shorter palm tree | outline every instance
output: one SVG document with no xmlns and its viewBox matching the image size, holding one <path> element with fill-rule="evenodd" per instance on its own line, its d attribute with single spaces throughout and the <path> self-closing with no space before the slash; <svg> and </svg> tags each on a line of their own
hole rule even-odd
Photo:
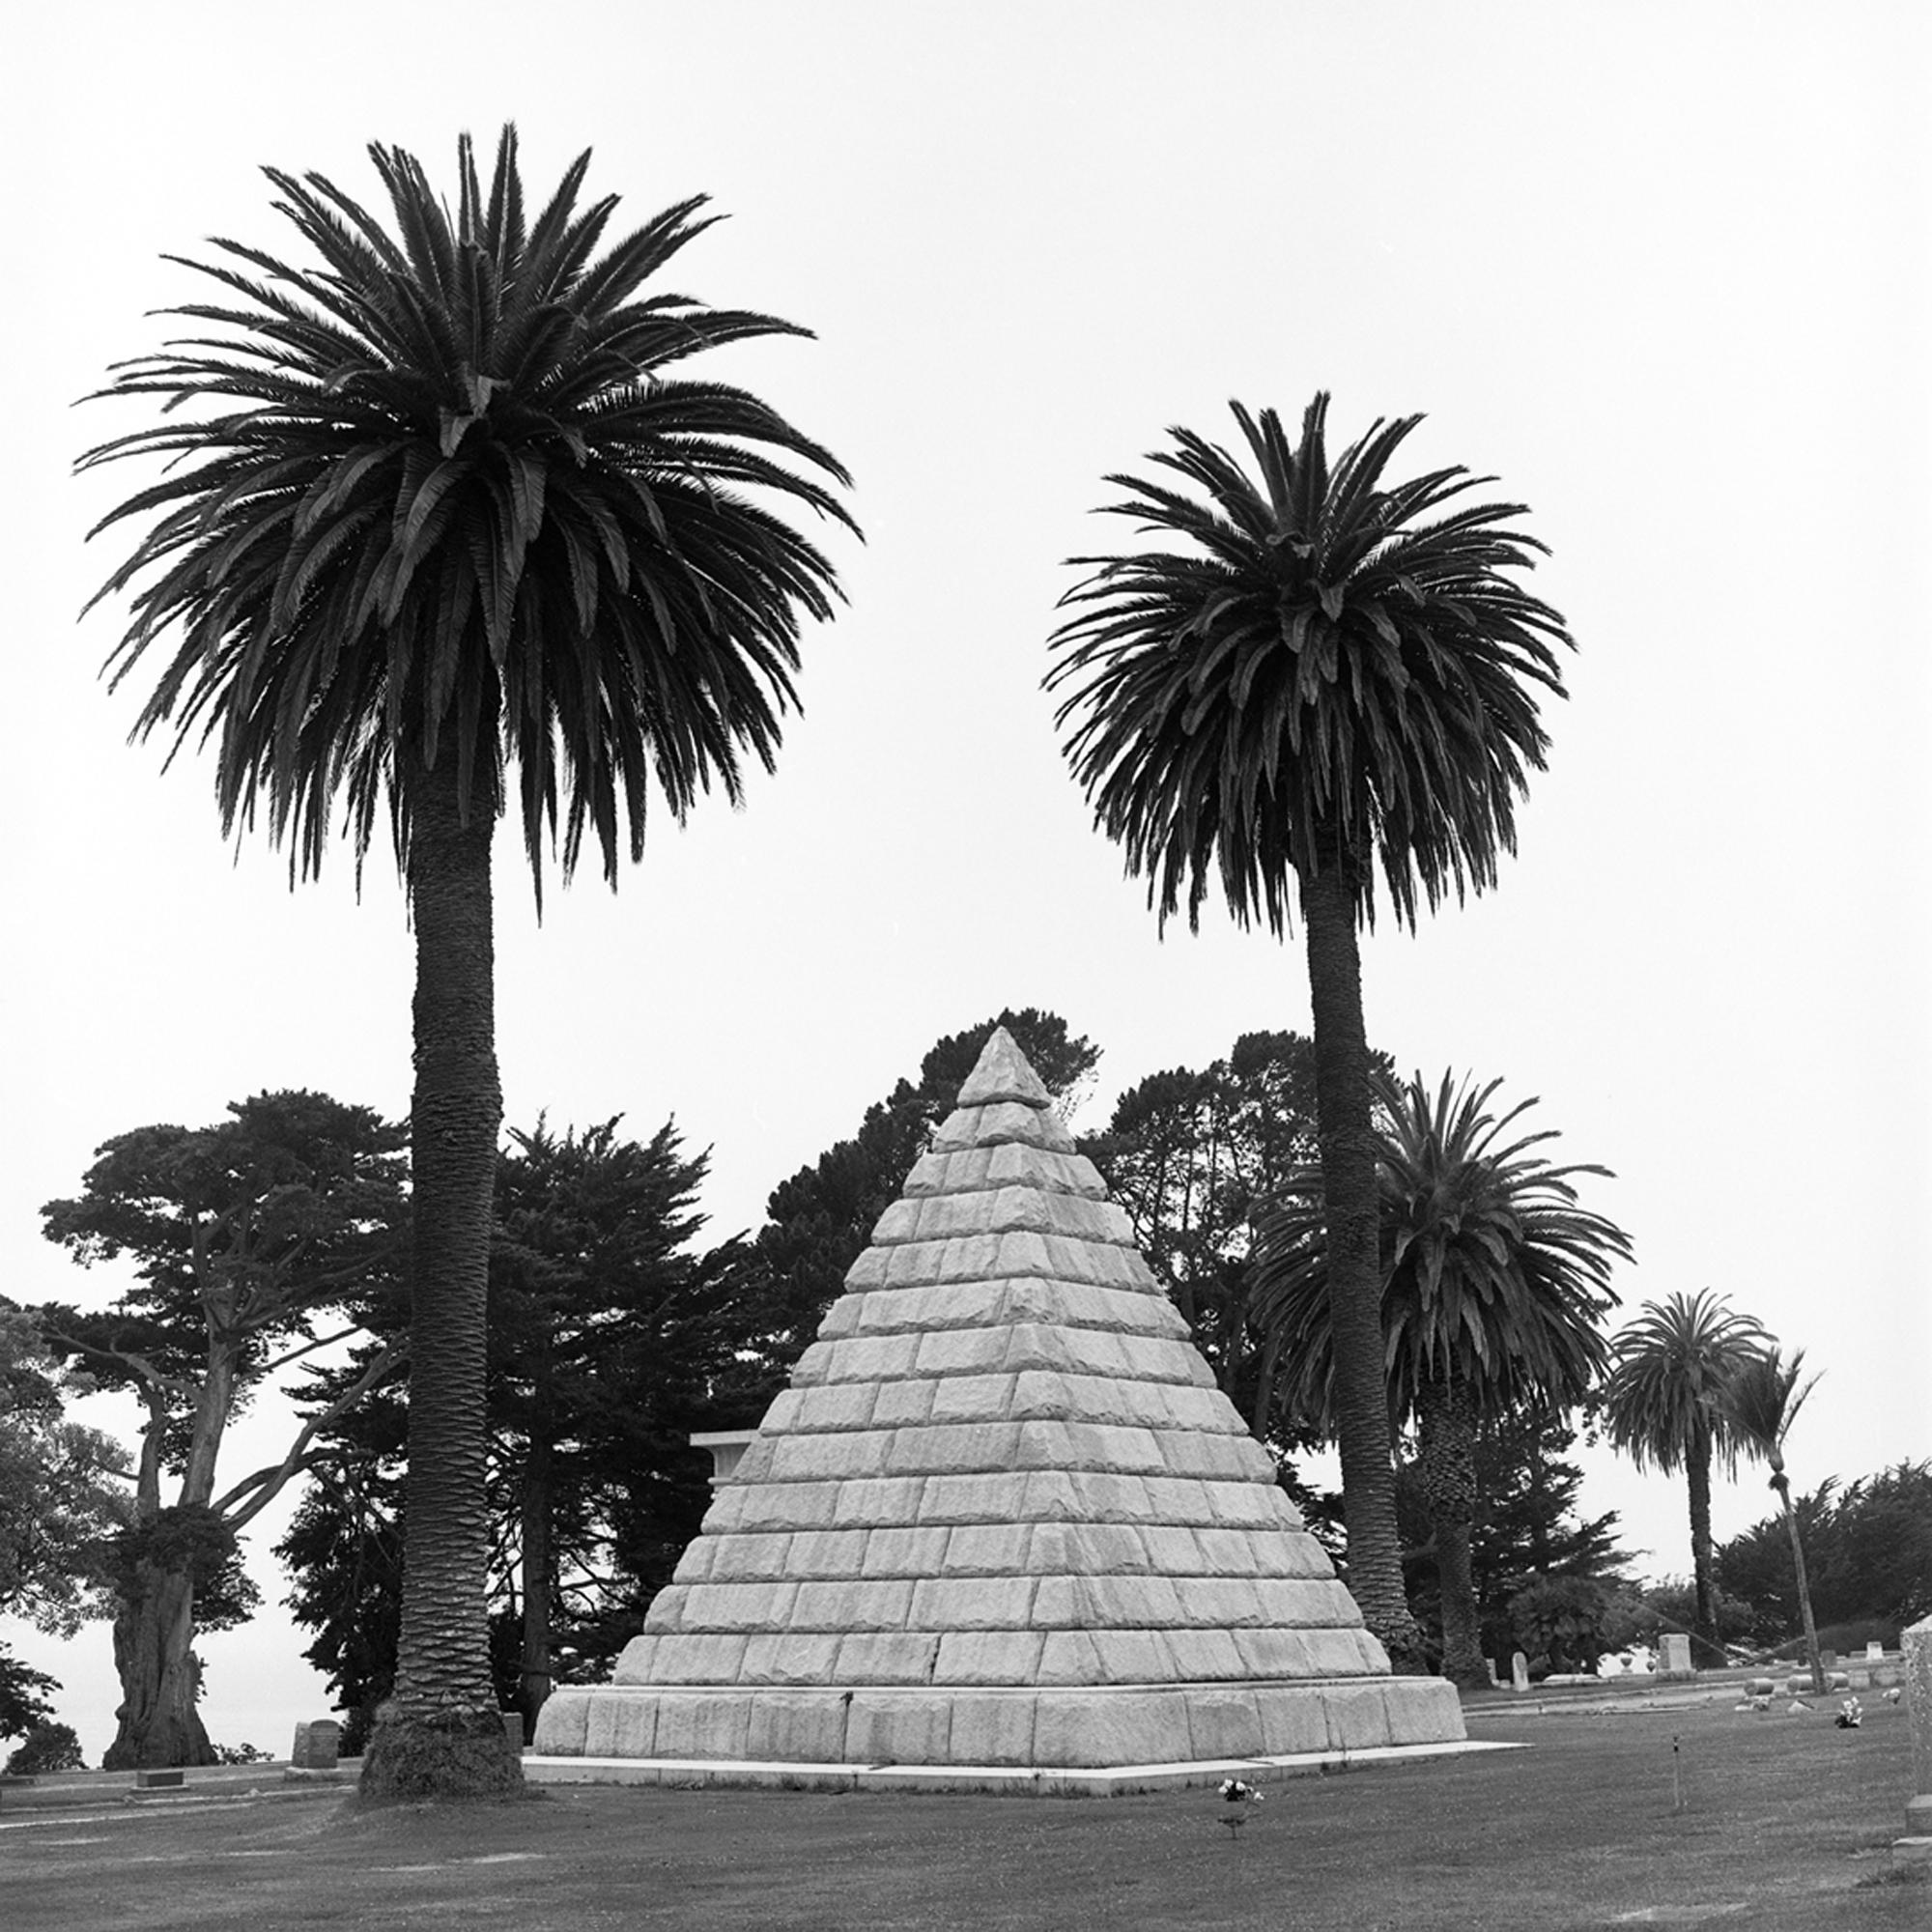
<svg viewBox="0 0 1932 1932">
<path fill-rule="evenodd" d="M 1724 1390 L 1769 1339 L 1755 1319 L 1735 1311 L 1707 1289 L 1690 1295 L 1673 1293 L 1665 1303 L 1646 1302 L 1640 1315 L 1610 1340 L 1614 1364 L 1605 1392 L 1605 1428 L 1613 1445 L 1631 1456 L 1639 1470 L 1651 1463 L 1666 1475 L 1684 1469 L 1688 1480 L 1698 1635 L 1713 1652 L 1719 1651 L 1710 1508 L 1710 1480 L 1714 1459 L 1734 1472 L 1740 1434 L 1723 1405 Z"/>
<path fill-rule="evenodd" d="M 1630 1259 L 1629 1237 L 1605 1217 L 1578 1207 L 1573 1176 L 1609 1176 L 1602 1166 L 1553 1165 L 1532 1150 L 1557 1137 L 1550 1128 L 1509 1141 L 1506 1135 L 1535 1100 L 1493 1116 L 1489 1109 L 1500 1081 L 1476 1090 L 1446 1075 L 1433 1097 L 1418 1074 L 1404 1086 L 1378 1075 L 1378 1167 L 1385 1375 L 1393 1425 L 1417 1428 L 1418 1469 L 1434 1526 L 1442 1602 L 1444 1674 L 1466 1687 L 1487 1683 L 1469 1552 L 1476 1499 L 1474 1438 L 1480 1419 L 1527 1403 L 1564 1408 L 1580 1400 L 1608 1364 L 1598 1320 L 1617 1300 L 1608 1284 L 1613 1261 Z M 1261 1222 L 1251 1319 L 1276 1358 L 1289 1363 L 1283 1396 L 1297 1418 L 1332 1434 L 1335 1412 L 1335 1352 L 1328 1314 L 1328 1254 L 1319 1169 L 1300 1173 Z"/>
<path fill-rule="evenodd" d="M 1792 1548 L 1797 1593 L 1813 1691 L 1822 1696 L 1827 1689 L 1813 1613 L 1800 1526 L 1794 1508 L 1782 1452 L 1784 1439 L 1816 1380 L 1815 1376 L 1799 1387 L 1805 1351 L 1798 1349 L 1787 1365 L 1776 1346 L 1747 1357 L 1725 1384 L 1720 1403 L 1742 1452 L 1769 1465 L 1771 1486 L 1778 1494 Z"/>
</svg>

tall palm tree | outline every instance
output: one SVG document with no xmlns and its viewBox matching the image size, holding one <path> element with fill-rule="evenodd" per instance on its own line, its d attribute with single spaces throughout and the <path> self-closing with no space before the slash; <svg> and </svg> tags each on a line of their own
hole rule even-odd
<svg viewBox="0 0 1932 1932">
<path fill-rule="evenodd" d="M 1817 1379 L 1815 1376 L 1799 1387 L 1804 1356 L 1804 1350 L 1795 1350 L 1788 1365 L 1776 1346 L 1748 1355 L 1724 1384 L 1720 1403 L 1742 1451 L 1770 1467 L 1770 1485 L 1778 1494 L 1792 1548 L 1797 1595 L 1814 1693 L 1824 1695 L 1827 1688 L 1816 1630 L 1800 1525 L 1793 1506 L 1783 1455 L 1783 1442 Z"/>
<path fill-rule="evenodd" d="M 745 751 L 771 768 L 797 667 L 800 614 L 830 615 L 836 576 L 822 554 L 756 498 L 771 494 L 850 525 L 828 487 L 791 465 L 848 481 L 835 458 L 745 390 L 666 372 L 699 350 L 746 338 L 806 332 L 776 319 L 646 287 L 708 222 L 696 196 L 599 251 L 616 197 L 578 205 L 587 153 L 528 219 L 514 128 L 504 128 L 486 193 L 468 136 L 459 143 L 455 219 L 412 155 L 381 144 L 368 150 L 390 202 L 387 225 L 321 175 L 264 170 L 313 261 L 303 266 L 225 239 L 214 261 L 184 261 L 224 294 L 173 311 L 203 330 L 116 368 L 102 395 L 161 400 L 164 420 L 88 450 L 80 466 L 165 457 L 169 471 L 101 521 L 156 517 L 99 596 L 131 590 L 132 622 L 110 661 L 118 684 L 168 632 L 176 640 L 134 728 L 215 741 L 215 789 L 226 833 L 249 826 L 264 806 L 270 838 L 290 846 L 292 879 L 318 869 L 338 798 L 359 867 L 385 808 L 414 925 L 413 1309 L 405 1607 L 395 1707 L 364 1760 L 367 1793 L 497 1789 L 520 1776 L 491 1693 L 484 1609 L 484 1296 L 500 1100 L 494 1039 L 491 850 L 494 823 L 514 798 L 540 903 L 546 846 L 558 842 L 566 879 L 590 834 L 614 886 L 621 845 L 640 856 L 653 784 L 677 821 L 713 783 L 737 800 Z"/>
<path fill-rule="evenodd" d="M 1535 1100 L 1523 1101 L 1497 1117 L 1489 1110 L 1500 1081 L 1476 1089 L 1446 1074 L 1433 1097 L 1419 1073 L 1403 1085 L 1378 1077 L 1378 1211 L 1386 1400 L 1393 1421 L 1418 1429 L 1418 1469 L 1434 1526 L 1442 1603 L 1444 1675 L 1470 1688 L 1488 1682 L 1469 1554 L 1476 1497 L 1474 1447 L 1479 1420 L 1520 1406 L 1565 1409 L 1581 1399 L 1608 1364 L 1598 1321 L 1616 1299 L 1608 1281 L 1614 1261 L 1630 1259 L 1629 1237 L 1607 1218 L 1579 1207 L 1574 1176 L 1609 1177 L 1605 1167 L 1577 1163 L 1556 1166 L 1533 1151 L 1557 1137 L 1554 1128 L 1505 1139 Z M 1338 1420 L 1338 1358 L 1330 1311 L 1328 1248 L 1319 1170 L 1305 1170 L 1261 1219 L 1251 1320 L 1288 1370 L 1281 1395 L 1292 1414 L 1331 1435 Z"/>
<path fill-rule="evenodd" d="M 1768 1339 L 1754 1319 L 1735 1311 L 1707 1289 L 1690 1295 L 1676 1292 L 1664 1303 L 1645 1302 L 1640 1315 L 1610 1339 L 1613 1366 L 1605 1390 L 1605 1421 L 1610 1442 L 1631 1456 L 1640 1470 L 1650 1463 L 1667 1475 L 1683 1469 L 1688 1479 L 1697 1633 L 1710 1653 L 1722 1654 L 1715 1608 L 1710 1485 L 1714 1459 L 1733 1469 L 1742 1440 L 1724 1406 L 1725 1387 Z"/>
<path fill-rule="evenodd" d="M 1186 428 L 1147 459 L 1176 482 L 1111 475 L 1127 497 L 1102 506 L 1183 546 L 1071 560 L 1092 571 L 1065 595 L 1047 687 L 1068 690 L 1058 713 L 1067 760 L 1104 833 L 1122 844 L 1163 925 L 1183 903 L 1195 927 L 1214 872 L 1239 924 L 1262 919 L 1279 938 L 1298 898 L 1310 983 L 1351 1585 L 1368 1623 L 1401 1662 L 1420 1659 L 1403 1589 L 1379 1335 L 1376 1165 L 1356 929 L 1375 918 L 1377 864 L 1398 923 L 1413 924 L 1420 904 L 1493 883 L 1498 851 L 1514 849 L 1514 802 L 1546 753 L 1535 691 L 1563 695 L 1554 645 L 1572 643 L 1558 614 L 1506 573 L 1530 567 L 1543 545 L 1508 526 L 1522 506 L 1460 501 L 1482 482 L 1458 466 L 1385 484 L 1384 469 L 1421 417 L 1377 422 L 1331 466 L 1326 445 L 1327 394 L 1316 395 L 1293 442 L 1275 412 L 1232 406 L 1256 474 L 1227 451 Z"/>
</svg>

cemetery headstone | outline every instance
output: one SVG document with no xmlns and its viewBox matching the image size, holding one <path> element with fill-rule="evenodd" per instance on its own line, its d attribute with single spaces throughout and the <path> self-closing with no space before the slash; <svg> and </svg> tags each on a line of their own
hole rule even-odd
<svg viewBox="0 0 1932 1932">
<path fill-rule="evenodd" d="M 333 1719 L 299 1722 L 297 1726 L 290 1760 L 292 1768 L 300 1770 L 330 1771 L 338 1767 L 340 1725 Z"/>
<path fill-rule="evenodd" d="M 1683 1633 L 1663 1633 L 1659 1638 L 1659 1675 L 1666 1679 L 1687 1679 L 1695 1675 L 1691 1661 L 1690 1636 Z"/>
<path fill-rule="evenodd" d="M 1512 1689 L 1519 1692 L 1525 1692 L 1530 1689 L 1527 1660 L 1523 1652 L 1520 1650 L 1512 1655 Z"/>
<path fill-rule="evenodd" d="M 1932 1616 L 1905 1629 L 1901 1641 L 1904 1662 L 1905 1698 L 1910 1735 L 1913 1794 L 1906 1804 L 1907 1832 L 1911 1837 L 1932 1839 Z"/>
<path fill-rule="evenodd" d="M 1880 1662 L 1884 1661 L 1885 1652 L 1884 1645 L 1880 1642 L 1875 1640 L 1867 1643 L 1865 1653 L 1866 1662 Z"/>
</svg>

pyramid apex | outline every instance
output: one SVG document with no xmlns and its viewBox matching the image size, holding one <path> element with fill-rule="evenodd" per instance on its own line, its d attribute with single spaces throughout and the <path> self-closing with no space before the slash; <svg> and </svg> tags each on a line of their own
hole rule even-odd
<svg viewBox="0 0 1932 1932">
<path fill-rule="evenodd" d="M 1041 1109 L 1051 1106 L 1051 1095 L 1006 1028 L 996 1027 L 957 1097 L 957 1106 L 965 1108 L 1015 1101 Z"/>
</svg>

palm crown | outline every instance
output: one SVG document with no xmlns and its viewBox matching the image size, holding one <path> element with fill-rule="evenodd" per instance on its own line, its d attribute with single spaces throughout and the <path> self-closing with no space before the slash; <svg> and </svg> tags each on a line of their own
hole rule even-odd
<svg viewBox="0 0 1932 1932">
<path fill-rule="evenodd" d="M 161 423 L 95 446 L 81 467 L 145 455 L 185 464 L 97 525 L 161 512 L 99 596 L 145 577 L 113 664 L 118 683 L 171 624 L 181 638 L 135 726 L 218 740 L 217 798 L 231 831 L 266 797 L 273 837 L 293 831 L 292 868 L 316 869 L 338 790 L 360 862 L 384 795 L 406 859 L 409 781 L 454 739 L 461 808 L 499 809 L 506 763 L 516 764 L 525 841 L 541 893 L 541 852 L 562 810 L 565 875 L 591 831 L 614 883 L 623 819 L 633 858 L 640 855 L 652 781 L 678 818 L 715 779 L 736 800 L 743 750 L 770 767 L 798 663 L 798 610 L 824 618 L 837 592 L 831 566 L 812 545 L 737 486 L 790 498 L 850 526 L 828 488 L 790 462 L 848 481 L 836 459 L 741 388 L 664 375 L 682 356 L 736 339 L 805 331 L 771 317 L 643 288 L 708 223 L 694 196 L 597 254 L 617 198 L 576 206 L 589 155 L 580 156 L 534 219 L 526 219 L 514 128 L 504 128 L 487 196 L 465 136 L 455 222 L 412 156 L 379 144 L 369 150 L 393 204 L 394 235 L 324 176 L 265 170 L 320 267 L 297 267 L 219 238 L 220 262 L 183 262 L 241 298 L 168 311 L 218 329 L 117 366 L 106 394 L 213 404 L 213 412 Z"/>
<path fill-rule="evenodd" d="M 1521 505 L 1450 506 L 1482 479 L 1456 466 L 1385 486 L 1386 465 L 1422 417 L 1378 420 L 1331 466 L 1326 453 L 1326 393 L 1308 405 L 1298 444 L 1291 442 L 1276 412 L 1232 406 L 1260 480 L 1228 451 L 1182 427 L 1171 431 L 1177 447 L 1148 457 L 1184 487 L 1121 474 L 1107 479 L 1132 494 L 1103 507 L 1191 547 L 1072 560 L 1094 572 L 1067 593 L 1048 686 L 1071 688 L 1058 713 L 1070 764 L 1107 836 L 1121 842 L 1164 923 L 1184 901 L 1195 924 L 1215 865 L 1235 916 L 1286 929 L 1289 877 L 1341 867 L 1363 916 L 1374 919 L 1376 856 L 1399 920 L 1413 923 L 1419 900 L 1493 883 L 1497 849 L 1514 849 L 1514 802 L 1547 749 L 1532 687 L 1563 695 L 1553 644 L 1572 642 L 1558 614 L 1503 573 L 1531 565 L 1542 544 L 1505 526 Z"/>
<path fill-rule="evenodd" d="M 1745 1441 L 1725 1404 L 1735 1377 L 1759 1353 L 1766 1335 L 1754 1319 L 1733 1310 L 1707 1289 L 1693 1294 L 1674 1293 L 1663 1303 L 1651 1302 L 1613 1338 L 1614 1364 L 1606 1390 L 1605 1423 L 1612 1443 L 1630 1455 L 1639 1470 L 1649 1463 L 1667 1474 L 1692 1465 L 1714 1454 L 1731 1468 Z"/>
<path fill-rule="evenodd" d="M 1631 1256 L 1629 1238 L 1612 1222 L 1579 1206 L 1573 1177 L 1609 1172 L 1590 1164 L 1554 1165 L 1531 1151 L 1556 1137 L 1552 1128 L 1502 1143 L 1533 1099 L 1496 1117 L 1489 1111 L 1499 1081 L 1477 1090 L 1445 1077 L 1433 1097 L 1418 1073 L 1403 1086 L 1378 1075 L 1378 1170 L 1384 1289 L 1381 1309 L 1392 1410 L 1412 1414 L 1424 1383 L 1466 1382 L 1492 1410 L 1529 1396 L 1566 1405 L 1580 1398 L 1607 1362 L 1598 1320 L 1617 1300 L 1608 1284 L 1613 1262 Z M 1251 1321 L 1282 1340 L 1282 1354 L 1294 1366 L 1287 1392 L 1291 1408 L 1323 1424 L 1331 1416 L 1334 1359 L 1328 1312 L 1326 1236 L 1319 1172 L 1310 1169 L 1293 1183 L 1263 1220 Z"/>
</svg>

